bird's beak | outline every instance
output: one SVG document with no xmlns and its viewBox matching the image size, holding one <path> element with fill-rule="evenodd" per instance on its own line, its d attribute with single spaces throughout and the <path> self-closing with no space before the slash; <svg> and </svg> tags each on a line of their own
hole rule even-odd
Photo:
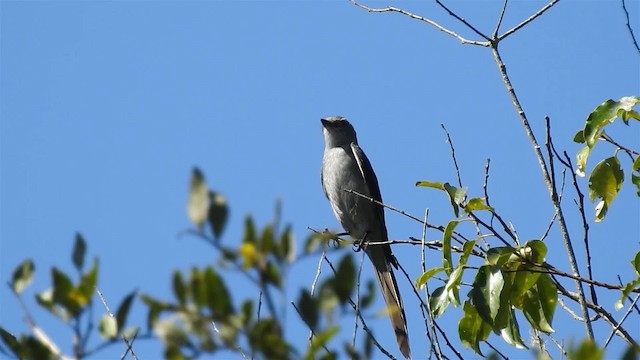
<svg viewBox="0 0 640 360">
<path fill-rule="evenodd" d="M 323 126 L 324 127 L 326 127 L 331 124 L 331 121 L 324 119 L 320 119 Z"/>
</svg>

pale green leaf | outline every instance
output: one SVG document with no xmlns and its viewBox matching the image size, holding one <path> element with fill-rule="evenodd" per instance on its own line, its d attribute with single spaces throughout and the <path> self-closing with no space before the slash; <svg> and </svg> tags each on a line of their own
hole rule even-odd
<svg viewBox="0 0 640 360">
<path fill-rule="evenodd" d="M 14 291 L 19 294 L 27 287 L 29 286 L 33 279 L 35 268 L 33 261 L 27 259 L 17 266 L 13 273 L 12 279 L 11 286 Z"/>
<path fill-rule="evenodd" d="M 194 168 L 191 176 L 189 194 L 188 198 L 187 211 L 189 218 L 196 227 L 201 230 L 203 227 L 207 219 L 210 203 L 209 191 L 203 174 L 198 168 Z"/>
<path fill-rule="evenodd" d="M 620 166 L 620 161 L 614 156 L 603 160 L 595 166 L 589 178 L 589 197 L 592 202 L 598 199 L 602 200 L 596 207 L 596 222 L 603 220 L 610 204 L 616 197 L 623 184 L 624 178 L 624 174 Z"/>
</svg>

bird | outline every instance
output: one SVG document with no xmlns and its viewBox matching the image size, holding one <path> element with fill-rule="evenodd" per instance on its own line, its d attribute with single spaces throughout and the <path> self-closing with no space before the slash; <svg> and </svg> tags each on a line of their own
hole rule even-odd
<svg viewBox="0 0 640 360">
<path fill-rule="evenodd" d="M 325 146 L 321 169 L 321 182 L 323 191 L 329 202 L 335 216 L 347 233 L 353 238 L 361 241 L 374 269 L 389 315 L 396 337 L 399 349 L 406 359 L 411 359 L 406 318 L 401 297 L 392 267 L 398 268 L 398 264 L 389 244 L 370 246 L 366 246 L 367 243 L 388 241 L 381 195 L 377 178 L 369 160 L 358 143 L 355 129 L 346 118 L 339 116 L 332 116 L 321 119 Z M 352 192 L 359 193 L 375 200 L 380 203 L 374 202 Z"/>
</svg>

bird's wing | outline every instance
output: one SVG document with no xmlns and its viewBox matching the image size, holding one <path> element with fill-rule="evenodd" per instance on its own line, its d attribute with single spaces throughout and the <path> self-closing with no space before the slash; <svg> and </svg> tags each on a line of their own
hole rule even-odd
<svg viewBox="0 0 640 360">
<path fill-rule="evenodd" d="M 377 178 L 371 164 L 367 157 L 360 147 L 355 143 L 351 143 L 351 149 L 365 183 L 369 191 L 369 196 L 381 203 L 382 203 L 381 194 Z M 384 215 L 384 208 L 380 205 L 374 202 L 373 206 L 375 207 L 379 222 L 382 228 L 384 239 L 380 239 L 380 241 L 387 241 L 387 232 Z"/>
</svg>

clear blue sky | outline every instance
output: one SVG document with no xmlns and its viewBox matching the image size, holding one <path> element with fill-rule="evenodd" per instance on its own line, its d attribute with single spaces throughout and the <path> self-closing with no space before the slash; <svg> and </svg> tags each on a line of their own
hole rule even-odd
<svg viewBox="0 0 640 360">
<path fill-rule="evenodd" d="M 490 186 L 493 205 L 513 224 L 522 240 L 540 238 L 553 214 L 536 161 L 488 49 L 464 45 L 424 24 L 396 14 L 369 14 L 345 1 L 325 1 L 71 2 L 0 2 L 0 283 L 7 283 L 15 266 L 28 256 L 36 262 L 36 279 L 25 295 L 38 323 L 70 353 L 70 332 L 37 308 L 32 295 L 49 287 L 51 265 L 71 272 L 70 253 L 75 232 L 81 232 L 88 241 L 89 255 L 100 256 L 99 287 L 113 306 L 134 288 L 161 298 L 170 298 L 170 275 L 174 270 L 211 265 L 218 254 L 197 239 L 178 239 L 177 234 L 191 225 L 184 210 L 191 167 L 201 167 L 211 187 L 227 195 L 232 213 L 223 242 L 239 245 L 244 215 L 252 213 L 260 227 L 272 219 L 275 200 L 283 199 L 285 221 L 293 224 L 299 244 L 309 233 L 308 228 L 339 228 L 321 190 L 318 174 L 323 148 L 319 118 L 332 114 L 349 117 L 358 131 L 359 139 L 377 171 L 383 198 L 388 203 L 420 217 L 428 206 L 432 223 L 445 223 L 453 216 L 442 193 L 414 186 L 415 180 L 456 181 L 441 124 L 446 124 L 455 144 L 464 182 L 472 196 L 481 196 L 485 159 L 492 159 Z M 500 45 L 504 60 L 539 140 L 543 143 L 543 116 L 551 116 L 556 146 L 573 154 L 580 148 L 570 140 L 591 110 L 605 99 L 640 94 L 640 56 L 632 46 L 620 1 L 564 1 Z M 595 274 L 600 280 L 617 283 L 616 274 L 629 280 L 631 255 L 639 249 L 640 209 L 626 170 L 625 185 L 604 223 L 591 224 Z M 289 311 L 286 334 L 302 346 L 306 340 L 306 328 L 287 304 L 313 280 L 316 258 L 294 266 L 282 304 Z M 483 31 L 491 33 L 500 10 L 501 1 L 448 1 L 452 8 Z M 5 285 L 0 287 L 0 325 L 18 333 L 27 329 L 17 302 Z M 408 284 L 402 283 L 415 359 L 426 350 L 423 326 Z M 396 3 L 469 36 L 473 35 L 432 3 Z M 395 240 L 421 236 L 421 226 L 395 213 L 387 213 L 389 233 Z M 510 2 L 503 28 L 511 28 L 543 5 L 545 1 Z M 411 246 L 396 246 L 393 251 L 415 279 L 420 273 L 420 260 Z M 556 227 L 548 239 L 551 263 L 570 271 Z M 557 310 L 557 338 L 583 333 L 582 326 Z M 619 127 L 611 133 L 632 148 L 640 149 L 640 131 L 637 123 L 628 128 Z M 386 319 L 370 319 L 385 347 L 396 350 Z M 159 344 L 140 341 L 135 344 L 139 357 L 149 359 L 160 356 Z M 639 1 L 627 0 L 634 30 L 640 33 Z M 441 324 L 453 332 L 461 309 L 450 309 Z M 575 230 L 579 224 L 571 196 L 565 199 L 565 210 Z M 145 324 L 144 308 L 136 302 L 130 323 Z M 236 297 L 258 297 L 254 289 L 238 285 Z M 601 146 L 588 165 L 614 152 L 611 147 Z M 113 358 L 122 354 L 122 347 L 115 346 L 96 358 Z M 619 293 L 599 299 L 609 309 Z M 598 339 L 609 335 L 607 326 L 596 326 Z M 430 266 L 440 265 L 439 253 L 430 252 Z M 441 234 L 431 231 L 427 239 L 436 241 Z M 574 237 L 578 245 L 582 234 L 576 230 Z"/>
</svg>

